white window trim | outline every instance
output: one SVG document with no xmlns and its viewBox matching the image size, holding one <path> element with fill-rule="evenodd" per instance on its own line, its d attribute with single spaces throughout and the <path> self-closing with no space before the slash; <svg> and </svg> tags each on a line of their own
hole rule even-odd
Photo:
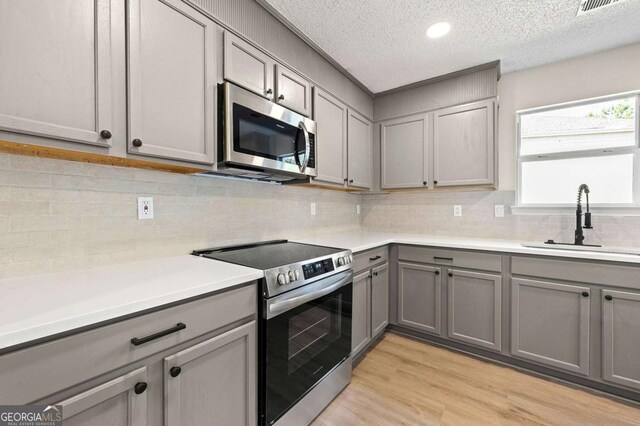
<svg viewBox="0 0 640 426">
<path fill-rule="evenodd" d="M 513 214 L 534 215 L 575 215 L 576 204 L 543 204 L 523 203 L 521 186 L 522 180 L 522 162 L 543 161 L 572 158 L 582 158 L 629 154 L 634 154 L 634 168 L 633 203 L 627 204 L 619 204 L 603 203 L 590 205 L 590 211 L 597 214 L 615 216 L 640 216 L 640 90 L 611 95 L 516 111 L 516 205 L 511 208 Z M 521 134 L 520 117 L 524 115 L 567 107 L 584 105 L 591 103 L 621 99 L 635 96 L 635 145 L 628 147 L 572 151 L 570 151 L 540 155 L 529 155 L 521 157 L 520 153 L 521 145 Z"/>
</svg>

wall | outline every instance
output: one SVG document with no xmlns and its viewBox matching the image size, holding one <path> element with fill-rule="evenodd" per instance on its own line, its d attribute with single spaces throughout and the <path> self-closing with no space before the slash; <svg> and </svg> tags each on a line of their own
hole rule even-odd
<svg viewBox="0 0 640 426">
<path fill-rule="evenodd" d="M 187 254 L 194 249 L 262 239 L 285 238 L 291 239 L 315 234 L 358 229 L 359 222 L 355 206 L 361 197 L 343 192 L 288 186 L 281 186 L 208 177 L 192 176 L 129 168 L 123 168 L 41 158 L 0 154 L 0 278 L 34 274 L 139 260 L 169 255 Z M 136 196 L 154 196 L 155 218 L 151 220 L 137 220 Z M 317 216 L 310 216 L 310 202 L 317 202 Z"/>
<path fill-rule="evenodd" d="M 627 46 L 573 59 L 502 75 L 498 85 L 498 92 L 500 105 L 499 116 L 499 159 L 500 167 L 499 174 L 500 190 L 514 190 L 516 186 L 516 122 L 515 112 L 519 110 L 607 95 L 640 89 L 640 43 Z"/>
</svg>

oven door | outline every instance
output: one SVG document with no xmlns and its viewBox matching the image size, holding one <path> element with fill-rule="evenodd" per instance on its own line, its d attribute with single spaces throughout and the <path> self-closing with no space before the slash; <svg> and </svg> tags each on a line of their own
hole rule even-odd
<svg viewBox="0 0 640 426">
<path fill-rule="evenodd" d="M 315 163 L 315 141 L 316 125 L 314 121 L 234 85 L 225 82 L 224 162 L 305 176 L 316 176 Z"/>
<path fill-rule="evenodd" d="M 261 424 L 272 424 L 299 400 L 330 372 L 350 355 L 351 347 L 352 271 L 347 271 L 268 300 L 264 304 L 261 334 L 261 374 L 260 397 Z"/>
</svg>

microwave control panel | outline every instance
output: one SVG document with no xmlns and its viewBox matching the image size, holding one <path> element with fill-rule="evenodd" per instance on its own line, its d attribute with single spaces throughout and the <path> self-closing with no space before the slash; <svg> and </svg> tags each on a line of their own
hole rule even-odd
<svg viewBox="0 0 640 426">
<path fill-rule="evenodd" d="M 309 279 L 332 271 L 334 270 L 333 262 L 331 258 L 327 258 L 312 263 L 306 264 L 302 266 L 304 277 L 305 279 Z"/>
</svg>

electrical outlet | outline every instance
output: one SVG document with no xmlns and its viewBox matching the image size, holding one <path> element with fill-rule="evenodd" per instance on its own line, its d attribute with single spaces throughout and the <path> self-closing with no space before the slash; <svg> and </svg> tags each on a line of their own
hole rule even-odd
<svg viewBox="0 0 640 426">
<path fill-rule="evenodd" d="M 316 203 L 311 203 L 310 206 L 310 214 L 313 216 L 317 215 L 316 214 Z"/>
<path fill-rule="evenodd" d="M 359 215 L 361 214 L 361 205 L 357 204 L 359 205 L 356 205 L 356 214 Z"/>
<path fill-rule="evenodd" d="M 505 212 L 504 211 L 504 205 L 495 205 L 495 217 L 504 217 Z"/>
<path fill-rule="evenodd" d="M 153 198 L 151 197 L 138 197 L 138 219 L 144 220 L 145 219 L 153 219 L 154 215 Z"/>
<path fill-rule="evenodd" d="M 453 215 L 456 217 L 458 217 L 462 216 L 462 206 L 460 205 L 454 205 Z"/>
</svg>

